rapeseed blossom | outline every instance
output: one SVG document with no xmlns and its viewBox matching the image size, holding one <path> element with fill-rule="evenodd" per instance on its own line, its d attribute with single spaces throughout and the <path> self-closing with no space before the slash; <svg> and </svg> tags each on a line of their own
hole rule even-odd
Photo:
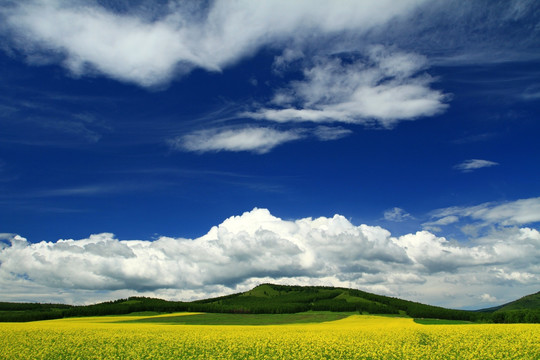
<svg viewBox="0 0 540 360">
<path fill-rule="evenodd" d="M 521 359 L 536 360 L 540 358 L 540 324 L 421 325 L 408 318 L 395 318 L 359 315 L 354 315 L 341 320 L 323 323 L 257 326 L 233 326 L 177 325 L 150 323 L 119 323 L 136 317 L 99 317 L 66 319 L 26 323 L 0 323 L 2 338 L 0 345 L 0 359 L 222 359 Z"/>
</svg>

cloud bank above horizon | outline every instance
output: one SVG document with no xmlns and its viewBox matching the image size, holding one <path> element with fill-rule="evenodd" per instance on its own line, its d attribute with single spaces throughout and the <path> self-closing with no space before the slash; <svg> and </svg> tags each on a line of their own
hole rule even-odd
<svg viewBox="0 0 540 360">
<path fill-rule="evenodd" d="M 487 221 L 493 226 L 486 234 L 460 242 L 438 236 L 427 230 L 396 236 L 380 226 L 354 225 L 343 216 L 282 220 L 265 209 L 254 209 L 239 216 L 232 216 L 213 228 L 205 235 L 195 239 L 161 237 L 154 241 L 134 240 L 120 240 L 110 233 L 95 234 L 85 239 L 32 243 L 19 235 L 3 234 L 0 250 L 0 283 L 4 289 L 0 301 L 58 301 L 76 303 L 87 303 L 136 294 L 182 300 L 222 295 L 245 290 L 264 282 L 288 284 L 345 286 L 449 307 L 486 306 L 485 293 L 495 304 L 511 300 L 516 296 L 509 289 L 518 289 L 523 294 L 536 291 L 539 285 L 540 233 L 535 229 L 523 225 L 540 219 L 521 217 L 519 213 L 527 209 L 533 210 L 540 205 L 539 197 L 502 204 L 485 204 L 474 207 L 441 211 L 439 215 L 454 214 L 454 222 L 469 216 Z"/>
</svg>

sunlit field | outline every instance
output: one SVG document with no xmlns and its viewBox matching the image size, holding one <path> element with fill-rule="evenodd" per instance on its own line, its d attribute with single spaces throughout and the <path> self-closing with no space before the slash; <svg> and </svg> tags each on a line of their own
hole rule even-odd
<svg viewBox="0 0 540 360">
<path fill-rule="evenodd" d="M 26 323 L 0 323 L 2 338 L 0 345 L 0 359 L 270 359 L 540 359 L 540 324 L 495 325 L 491 324 L 443 325 L 424 325 L 415 323 L 413 319 L 354 315 L 340 320 L 318 323 L 303 323 L 280 325 L 251 326 L 243 325 L 183 325 L 164 321 L 172 315 L 163 315 L 164 323 L 129 322 L 143 317 L 127 316 L 76 318 Z"/>
</svg>

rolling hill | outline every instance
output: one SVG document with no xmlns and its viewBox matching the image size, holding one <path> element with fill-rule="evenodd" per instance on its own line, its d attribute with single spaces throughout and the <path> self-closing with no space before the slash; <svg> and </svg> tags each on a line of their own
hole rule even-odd
<svg viewBox="0 0 540 360">
<path fill-rule="evenodd" d="M 480 312 L 491 313 L 493 322 L 509 323 L 532 322 L 536 323 L 540 322 L 540 291 L 523 297 L 511 302 L 499 306 L 478 310 Z"/>
<path fill-rule="evenodd" d="M 65 317 L 111 315 L 146 312 L 163 313 L 190 311 L 216 313 L 261 314 L 287 314 L 311 311 L 350 312 L 368 314 L 392 314 L 396 316 L 406 316 L 416 318 L 429 318 L 489 322 L 540 322 L 540 293 L 536 293 L 507 304 L 499 308 L 484 309 L 484 311 L 469 311 L 448 309 L 366 292 L 354 289 L 316 286 L 293 286 L 269 284 L 262 284 L 246 292 L 189 302 L 168 301 L 160 299 L 137 297 L 83 306 L 42 304 L 0 303 L 0 321 L 30 321 Z"/>
<path fill-rule="evenodd" d="M 540 309 L 540 292 L 525 296 L 519 299 L 509 303 L 503 305 L 496 311 L 510 311 L 514 310 L 535 309 Z"/>
</svg>

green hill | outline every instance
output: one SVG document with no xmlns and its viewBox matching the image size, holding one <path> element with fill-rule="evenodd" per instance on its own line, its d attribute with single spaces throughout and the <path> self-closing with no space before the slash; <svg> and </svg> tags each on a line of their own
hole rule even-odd
<svg viewBox="0 0 540 360">
<path fill-rule="evenodd" d="M 223 297 L 192 302 L 192 309 L 197 309 L 199 305 L 203 305 L 207 312 L 267 313 L 292 313 L 312 310 L 313 311 L 356 312 L 374 314 L 393 314 L 407 316 L 467 320 L 475 320 L 481 316 L 470 311 L 452 310 L 370 293 L 354 289 L 313 286 L 290 286 L 270 284 L 263 284 L 247 292 Z"/>
<path fill-rule="evenodd" d="M 540 292 L 525 296 L 519 299 L 503 305 L 498 311 L 510 311 L 515 310 L 536 309 L 540 309 Z"/>
<path fill-rule="evenodd" d="M 448 309 L 370 293 L 354 289 L 313 286 L 292 286 L 269 284 L 262 284 L 246 292 L 189 302 L 168 301 L 154 298 L 136 297 L 84 306 L 41 304 L 0 303 L 0 321 L 29 321 L 64 317 L 114 315 L 136 313 L 167 313 L 187 311 L 215 313 L 248 314 L 289 314 L 310 311 L 353 312 L 365 314 L 391 314 L 416 318 L 426 318 L 491 322 L 534 322 L 538 308 L 539 292 L 506 305 L 533 307 L 537 310 L 519 308 L 506 311 L 501 310 L 480 312 Z"/>
<path fill-rule="evenodd" d="M 491 313 L 492 322 L 503 323 L 520 323 L 524 322 L 529 323 L 540 323 L 540 292 L 537 293 L 528 295 L 514 301 L 498 306 L 479 310 L 478 312 Z"/>
<path fill-rule="evenodd" d="M 536 292 L 538 293 L 528 295 L 523 297 L 519 299 L 508 303 L 493 307 L 481 309 L 476 311 L 483 312 L 498 312 L 520 310 L 528 310 L 526 309 L 536 310 L 540 309 L 540 292 Z"/>
</svg>

